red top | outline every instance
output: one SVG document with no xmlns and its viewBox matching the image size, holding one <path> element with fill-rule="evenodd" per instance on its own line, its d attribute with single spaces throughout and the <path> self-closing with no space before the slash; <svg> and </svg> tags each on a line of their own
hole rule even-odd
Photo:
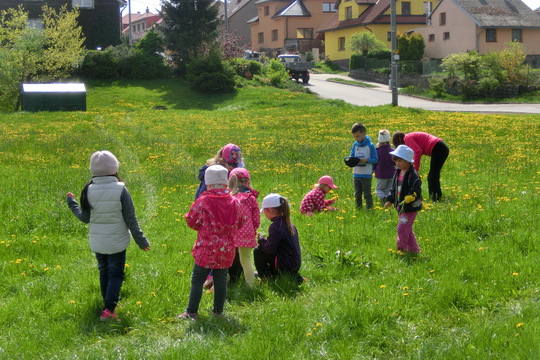
<svg viewBox="0 0 540 360">
<path fill-rule="evenodd" d="M 239 202 L 243 210 L 242 216 L 244 219 L 243 225 L 235 232 L 235 243 L 236 247 L 248 247 L 253 248 L 257 245 L 256 236 L 256 232 L 260 225 L 260 213 L 257 200 L 253 193 L 238 193 L 233 195 Z"/>
<path fill-rule="evenodd" d="M 405 145 L 406 145 L 413 150 L 414 154 L 413 161 L 414 159 L 414 167 L 416 171 L 419 171 L 420 165 L 420 160 L 422 155 L 431 156 L 434 147 L 441 139 L 430 134 L 422 132 L 413 132 L 405 135 L 404 140 Z"/>
<path fill-rule="evenodd" d="M 313 212 L 320 211 L 326 208 L 334 203 L 334 199 L 325 200 L 326 193 L 322 189 L 318 188 L 314 188 L 306 194 L 301 203 L 300 209 L 300 213 L 305 214 L 309 212 Z"/>
<path fill-rule="evenodd" d="M 201 195 L 192 205 L 189 212 L 185 216 L 187 225 L 198 232 L 192 251 L 196 264 L 202 267 L 213 269 L 223 269 L 231 266 L 235 256 L 235 247 L 234 235 L 238 228 L 242 226 L 244 221 L 240 204 L 236 199 L 232 197 L 229 191 L 225 189 L 214 189 L 203 192 Z"/>
</svg>

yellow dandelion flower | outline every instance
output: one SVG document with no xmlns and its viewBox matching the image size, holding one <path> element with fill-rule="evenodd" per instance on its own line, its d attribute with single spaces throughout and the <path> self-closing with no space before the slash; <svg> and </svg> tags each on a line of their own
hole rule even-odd
<svg viewBox="0 0 540 360">
<path fill-rule="evenodd" d="M 323 324 L 319 322 L 319 323 L 316 324 L 317 327 L 322 327 L 323 325 Z"/>
<path fill-rule="evenodd" d="M 70 303 L 70 304 L 74 304 L 77 302 L 75 300 L 71 300 Z"/>
<path fill-rule="evenodd" d="M 521 323 L 518 323 L 516 326 L 516 328 L 519 328 L 523 326 L 525 324 Z"/>
<path fill-rule="evenodd" d="M 516 272 L 515 272 L 511 274 L 514 276 L 516 276 L 520 274 Z"/>
<path fill-rule="evenodd" d="M 387 287 L 383 284 L 384 285 L 380 285 L 380 288 L 384 288 Z"/>
<path fill-rule="evenodd" d="M 308 336 L 312 336 L 312 334 L 313 333 L 309 332 L 305 335 Z"/>
<path fill-rule="evenodd" d="M 155 292 L 151 292 L 151 295 L 155 297 L 157 296 Z"/>
<path fill-rule="evenodd" d="M 141 301 L 137 301 L 136 304 L 136 305 L 141 306 L 142 304 L 142 302 Z"/>
<path fill-rule="evenodd" d="M 403 296 L 408 296 L 410 294 L 408 293 L 403 293 Z"/>
<path fill-rule="evenodd" d="M 22 275 L 20 276 L 26 276 L 26 273 L 24 272 L 20 274 Z"/>
</svg>

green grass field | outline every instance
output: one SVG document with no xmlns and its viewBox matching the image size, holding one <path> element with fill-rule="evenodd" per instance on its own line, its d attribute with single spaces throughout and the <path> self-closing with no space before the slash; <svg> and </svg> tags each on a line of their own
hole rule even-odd
<svg viewBox="0 0 540 360">
<path fill-rule="evenodd" d="M 539 215 L 540 199 L 540 115 L 441 113 L 390 107 L 357 107 L 340 102 L 269 88 L 241 88 L 235 95 L 197 96 L 176 80 L 133 83 L 94 83 L 88 85 L 88 112 L 69 112 L 0 114 L 0 275 L 0 359 L 444 359 L 540 359 Z M 309 280 L 298 288 L 285 280 L 260 284 L 252 293 L 240 284 L 229 288 L 225 319 L 209 317 L 213 294 L 204 294 L 198 323 L 174 320 L 187 304 L 193 260 L 190 252 L 196 233 L 186 226 L 183 216 L 193 201 L 199 167 L 222 146 L 231 141 L 241 146 L 253 186 L 262 193 L 278 192 L 291 200 L 293 221 L 298 228 L 303 254 L 302 274 Z M 414 225 L 423 252 L 418 256 L 402 255 L 395 250 L 397 216 L 394 210 L 357 211 L 354 206 L 352 175 L 343 162 L 353 142 L 349 128 L 356 121 L 364 122 L 375 142 L 378 129 L 428 132 L 443 138 L 452 150 L 442 173 L 444 202 L 426 202 Z M 141 252 L 133 242 L 128 249 L 126 275 L 118 311 L 120 324 L 99 323 L 101 304 L 96 261 L 88 247 L 88 228 L 71 214 L 64 200 L 68 191 L 78 194 L 90 177 L 88 169 L 91 152 L 105 149 L 112 151 L 121 162 L 120 173 L 132 195 L 142 229 L 152 243 L 151 252 Z M 324 173 L 334 177 L 339 211 L 304 217 L 297 212 L 303 196 Z M 426 176 L 430 162 L 424 158 L 420 175 Z M 264 218 L 260 230 L 266 232 L 270 223 Z M 168 110 L 153 110 L 159 104 Z"/>
</svg>

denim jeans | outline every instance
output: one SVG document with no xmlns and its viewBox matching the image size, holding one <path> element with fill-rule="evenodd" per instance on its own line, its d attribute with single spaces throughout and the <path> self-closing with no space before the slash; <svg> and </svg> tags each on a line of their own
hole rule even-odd
<svg viewBox="0 0 540 360">
<path fill-rule="evenodd" d="M 214 290 L 214 296 L 213 313 L 222 315 L 226 297 L 228 269 L 211 269 L 202 267 L 195 264 L 194 265 L 191 278 L 191 287 L 188 305 L 186 311 L 188 313 L 192 313 L 196 314 L 198 313 L 200 301 L 202 297 L 203 285 L 211 270 L 213 274 Z"/>
<path fill-rule="evenodd" d="M 126 250 L 113 254 L 104 254 L 96 253 L 95 255 L 98 262 L 98 268 L 100 272 L 100 283 L 102 296 L 105 308 L 113 312 L 114 311 L 119 299 L 120 290 L 125 276 L 124 270 L 126 258 Z"/>
</svg>

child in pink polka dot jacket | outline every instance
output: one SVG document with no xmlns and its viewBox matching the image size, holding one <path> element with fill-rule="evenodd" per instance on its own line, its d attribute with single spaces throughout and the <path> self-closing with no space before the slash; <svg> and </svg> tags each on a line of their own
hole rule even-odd
<svg viewBox="0 0 540 360">
<path fill-rule="evenodd" d="M 330 206 L 335 202 L 336 198 L 325 200 L 326 194 L 332 190 L 338 188 L 334 183 L 332 177 L 325 175 L 320 178 L 314 188 L 305 195 L 301 203 L 300 209 L 300 213 L 305 215 L 312 216 L 314 212 L 318 212 L 324 210 L 336 210 L 335 208 Z"/>
</svg>

